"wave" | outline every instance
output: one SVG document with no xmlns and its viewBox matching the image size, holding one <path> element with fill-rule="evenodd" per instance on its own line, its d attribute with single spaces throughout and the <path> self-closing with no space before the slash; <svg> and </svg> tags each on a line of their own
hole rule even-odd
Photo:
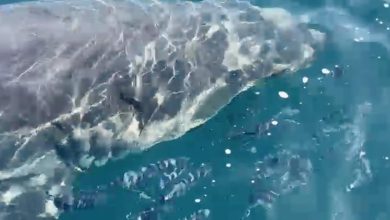
<svg viewBox="0 0 390 220">
<path fill-rule="evenodd" d="M 283 72 L 294 72 L 309 65 L 313 58 L 315 49 L 319 47 L 324 39 L 324 34 L 307 27 L 282 8 L 258 8 L 244 1 L 205 1 L 197 3 L 129 0 L 119 1 L 72 1 L 43 1 L 5 5 L 0 6 L 0 118 L 0 192 L 0 219 L 18 219 L 50 218 L 58 216 L 58 211 L 46 196 L 45 191 L 58 192 L 64 187 L 70 187 L 75 170 L 82 171 L 94 164 L 98 166 L 132 151 L 142 151 L 160 142 L 177 138 L 192 128 L 200 125 L 214 115 L 236 95 L 252 86 L 259 79 Z M 25 201 L 34 201 L 35 207 L 28 208 Z"/>
</svg>

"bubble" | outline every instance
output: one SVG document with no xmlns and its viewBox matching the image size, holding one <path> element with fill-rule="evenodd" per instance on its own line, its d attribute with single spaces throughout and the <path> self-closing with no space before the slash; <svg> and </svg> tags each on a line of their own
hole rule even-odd
<svg viewBox="0 0 390 220">
<path fill-rule="evenodd" d="M 230 168 L 232 166 L 231 163 L 227 163 L 226 166 L 228 168 Z"/>
<path fill-rule="evenodd" d="M 249 152 L 253 154 L 257 153 L 257 151 L 256 147 L 251 147 L 249 151 L 251 151 Z"/>
<path fill-rule="evenodd" d="M 320 71 L 324 74 L 327 75 L 331 73 L 331 71 L 329 69 L 325 68 L 324 68 Z"/>
<path fill-rule="evenodd" d="M 196 203 L 200 203 L 201 201 L 202 200 L 198 198 L 193 201 Z"/>
<path fill-rule="evenodd" d="M 225 149 L 225 153 L 226 155 L 230 155 L 231 154 L 231 150 L 229 149 Z"/>
<path fill-rule="evenodd" d="M 308 77 L 304 76 L 302 79 L 302 81 L 304 84 L 308 83 L 309 79 Z"/>
<path fill-rule="evenodd" d="M 281 98 L 286 99 L 289 97 L 288 93 L 287 93 L 284 91 L 279 91 L 279 93 L 278 93 Z"/>
<path fill-rule="evenodd" d="M 270 123 L 275 126 L 278 125 L 278 121 L 274 120 Z"/>
</svg>

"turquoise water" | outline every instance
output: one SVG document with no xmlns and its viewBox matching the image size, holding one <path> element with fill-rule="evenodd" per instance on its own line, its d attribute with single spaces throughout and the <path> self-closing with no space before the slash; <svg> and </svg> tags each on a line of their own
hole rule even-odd
<svg viewBox="0 0 390 220">
<path fill-rule="evenodd" d="M 339 27 L 343 21 L 337 24 L 322 22 L 315 24 L 330 35 L 326 44 L 311 67 L 292 75 L 284 75 L 265 80 L 237 97 L 211 120 L 176 140 L 159 144 L 147 151 L 140 154 L 130 156 L 79 176 L 75 185 L 80 188 L 92 188 L 110 181 L 128 170 L 137 170 L 140 166 L 164 159 L 185 156 L 189 158 L 195 163 L 209 163 L 212 167 L 212 176 L 203 180 L 183 196 L 173 201 L 162 219 L 179 219 L 199 209 L 211 209 L 210 219 L 242 219 L 249 207 L 249 197 L 257 183 L 251 183 L 255 170 L 255 161 L 265 161 L 268 155 L 278 157 L 285 152 L 309 160 L 312 166 L 304 185 L 299 186 L 279 196 L 268 209 L 261 205 L 252 209 L 248 219 L 273 219 L 344 220 L 390 219 L 390 179 L 388 173 L 390 162 L 386 159 L 390 154 L 388 144 L 389 119 L 388 114 L 389 104 L 390 68 L 389 57 L 386 45 L 390 31 L 386 31 L 386 24 L 390 25 L 390 10 L 383 7 L 383 2 L 360 1 L 363 3 L 352 6 L 348 2 L 336 4 L 352 17 L 349 22 L 371 29 L 373 33 L 383 33 L 384 39 L 372 39 L 372 42 L 355 42 L 349 33 L 344 33 Z M 95 210 L 65 213 L 60 219 L 125 219 L 126 214 L 139 211 L 139 199 L 129 196 L 128 192 L 114 190 L 108 194 L 107 202 Z M 301 12 L 322 8 L 330 2 L 310 1 L 259 1 L 253 3 L 262 6 L 281 6 L 297 12 Z M 257 124 L 266 122 L 274 119 L 279 122 L 277 126 L 272 127 L 270 136 L 255 137 L 248 135 L 232 138 L 236 133 L 253 130 Z M 342 70 L 342 75 L 338 77 L 321 74 L 321 68 L 327 68 L 332 71 Z M 289 94 L 289 99 L 281 99 L 277 93 L 282 90 Z M 269 184 L 277 188 L 282 178 Z M 306 76 L 310 79 L 305 85 L 301 79 Z M 225 154 L 226 147 L 232 151 L 230 155 Z M 201 202 L 195 203 L 196 198 L 201 198 Z M 380 25 L 376 18 L 385 23 Z M 231 164 L 230 168 L 226 167 L 227 162 Z"/>
<path fill-rule="evenodd" d="M 382 1 L 339 1 L 335 4 L 329 1 L 266 0 L 251 2 L 256 5 L 283 7 L 295 14 L 315 13 L 320 19 L 311 24 L 329 34 L 326 43 L 311 66 L 294 74 L 287 74 L 267 79 L 237 97 L 213 118 L 203 125 L 192 130 L 179 139 L 159 144 L 142 153 L 129 155 L 123 159 L 111 162 L 102 167 L 96 167 L 77 177 L 74 187 L 82 189 L 94 189 L 113 180 L 128 170 L 137 170 L 142 166 L 169 158 L 187 157 L 195 164 L 207 163 L 212 167 L 211 175 L 200 180 L 182 196 L 170 201 L 161 212 L 162 219 L 181 219 L 200 209 L 210 209 L 210 219 L 236 220 L 241 219 L 316 220 L 390 220 L 390 180 L 388 172 L 390 165 L 390 149 L 388 145 L 390 94 L 389 31 L 385 29 L 390 25 L 390 8 L 385 8 Z M 126 215 L 136 214 L 149 205 L 133 193 L 114 187 L 108 192 L 105 201 L 94 209 L 83 211 L 76 211 L 63 214 L 60 219 L 66 220 L 89 219 L 101 220 L 112 219 L 126 219 Z M 259 186 L 278 194 L 269 206 L 261 205 L 251 208 L 251 197 Z M 346 25 L 370 30 L 370 34 L 358 43 L 353 39 L 360 36 L 345 30 Z M 259 124 L 274 121 L 278 121 L 261 136 L 251 134 Z M 255 173 L 271 170 L 271 178 L 259 181 L 255 177 Z M 320 11 L 331 6 L 343 11 L 343 15 Z M 279 98 L 279 90 L 290 94 L 288 99 Z M 324 67 L 334 73 L 326 75 L 321 72 Z M 260 171 L 256 171 L 258 161 L 263 161 Z M 292 166 L 294 159 L 301 161 L 297 167 Z M 263 195 L 256 199 L 264 201 L 268 199 Z M 302 82 L 304 77 L 309 78 L 307 83 Z M 226 149 L 231 150 L 231 154 L 226 154 Z"/>
<path fill-rule="evenodd" d="M 374 33 L 383 34 L 385 38 L 377 39 L 372 38 L 372 42 L 354 42 L 351 33 L 344 32 L 340 27 L 345 20 L 340 19 L 338 23 L 329 23 L 322 21 L 315 25 L 328 33 L 329 37 L 325 46 L 311 67 L 292 75 L 284 75 L 265 80 L 237 97 L 211 120 L 176 140 L 160 144 L 141 154 L 131 155 L 124 159 L 110 163 L 106 167 L 96 168 L 78 177 L 76 185 L 81 188 L 91 188 L 109 181 L 129 170 L 137 170 L 140 166 L 164 159 L 185 156 L 189 158 L 195 163 L 208 163 L 213 167 L 212 176 L 201 181 L 184 196 L 169 204 L 169 209 L 162 219 L 176 219 L 186 216 L 199 209 L 211 209 L 210 219 L 240 219 L 244 217 L 249 205 L 249 197 L 257 183 L 251 183 L 255 170 L 255 161 L 265 161 L 268 156 L 281 157 L 284 151 L 310 161 L 312 166 L 304 185 L 298 186 L 278 197 L 268 209 L 261 205 L 252 209 L 247 219 L 301 219 L 316 220 L 343 219 L 347 220 L 390 219 L 390 180 L 388 173 L 390 151 L 388 147 L 389 110 L 390 66 L 388 52 L 386 46 L 390 31 L 386 31 L 386 24 L 390 25 L 390 9 L 386 9 L 381 1 L 361 1 L 352 6 L 353 1 L 335 4 L 351 16 L 348 20 L 352 25 L 360 23 L 361 28 L 369 28 Z M 107 203 L 94 210 L 69 213 L 64 214 L 61 219 L 125 219 L 126 214 L 139 211 L 139 199 L 128 196 L 128 192 L 114 190 L 107 198 Z M 252 3 L 262 6 L 274 6 L 287 8 L 294 12 L 314 11 L 332 3 L 316 1 L 260 1 Z M 253 130 L 257 124 L 265 122 L 274 119 L 279 122 L 277 126 L 272 127 L 270 136 L 255 137 L 248 135 L 232 138 L 237 132 Z M 321 73 L 322 68 L 342 72 L 341 76 L 335 77 Z M 282 90 L 289 94 L 289 99 L 281 99 L 277 93 Z M 278 178 L 276 182 L 267 182 L 277 188 L 282 178 Z M 301 79 L 306 76 L 310 79 L 305 85 Z M 230 155 L 225 154 L 226 147 L 232 151 Z M 196 198 L 201 198 L 201 202 L 195 203 Z M 379 24 L 376 18 L 385 23 Z M 227 162 L 231 164 L 230 168 L 226 167 Z"/>
</svg>

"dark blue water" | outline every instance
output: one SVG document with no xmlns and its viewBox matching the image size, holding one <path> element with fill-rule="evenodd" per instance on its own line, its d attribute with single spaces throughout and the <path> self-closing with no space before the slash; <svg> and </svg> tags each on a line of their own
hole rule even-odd
<svg viewBox="0 0 390 220">
<path fill-rule="evenodd" d="M 204 163 L 212 167 L 211 175 L 199 180 L 184 195 L 174 199 L 164 206 L 160 212 L 162 219 L 182 219 L 199 209 L 210 209 L 210 219 L 225 220 L 252 219 L 304 220 L 390 220 L 390 177 L 388 173 L 390 152 L 388 137 L 390 122 L 388 114 L 390 103 L 390 64 L 389 60 L 390 8 L 386 8 L 383 1 L 358 0 L 354 1 L 266 0 L 250 2 L 263 7 L 284 7 L 296 15 L 314 13 L 318 19 L 310 24 L 327 33 L 327 41 L 311 66 L 295 74 L 278 76 L 263 81 L 237 97 L 211 120 L 176 140 L 159 144 L 144 153 L 130 155 L 125 158 L 91 170 L 76 179 L 75 188 L 92 189 L 110 182 L 128 170 L 137 170 L 142 166 L 169 158 L 187 157 L 196 165 Z M 151 203 L 130 191 L 114 187 L 104 194 L 108 197 L 96 208 L 86 211 L 75 211 L 61 215 L 62 220 L 91 219 L 126 219 L 126 215 L 135 216 Z M 265 125 L 273 120 L 278 122 L 260 135 L 251 135 L 259 125 Z M 273 201 L 268 204 L 253 205 L 254 198 L 265 203 L 273 196 Z M 289 99 L 279 98 L 279 90 L 289 93 Z M 334 11 L 320 11 L 330 7 L 343 11 L 342 16 Z M 362 29 L 369 30 L 370 34 L 364 35 L 364 39 L 359 40 Z M 269 178 L 258 179 L 259 173 L 269 173 Z M 326 75 L 321 72 L 324 67 L 332 72 Z M 302 83 L 303 77 L 309 78 L 307 83 Z M 226 154 L 226 149 L 230 150 L 232 154 Z"/>
</svg>

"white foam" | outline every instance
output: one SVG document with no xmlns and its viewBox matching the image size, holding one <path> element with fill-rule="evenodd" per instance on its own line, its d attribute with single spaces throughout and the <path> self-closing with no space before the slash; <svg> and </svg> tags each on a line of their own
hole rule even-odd
<svg viewBox="0 0 390 220">
<path fill-rule="evenodd" d="M 51 195 L 57 195 L 61 194 L 63 187 L 64 189 L 65 184 L 60 183 L 62 184 L 58 185 L 55 185 L 51 186 L 48 192 Z"/>
<path fill-rule="evenodd" d="M 346 129 L 345 140 L 346 147 L 345 152 L 346 157 L 339 166 L 339 175 L 343 175 L 346 177 L 338 180 L 341 184 L 345 184 L 347 186 L 345 187 L 347 194 L 353 190 L 366 184 L 371 180 L 373 175 L 371 170 L 370 163 L 367 157 L 367 153 L 365 150 L 366 133 L 365 132 L 365 119 L 364 115 L 370 112 L 371 108 L 371 103 L 365 103 L 358 105 L 356 113 L 352 124 L 342 129 Z"/>
<path fill-rule="evenodd" d="M 350 146 L 349 150 L 347 154 L 347 159 L 350 160 L 358 156 L 362 152 L 364 152 L 363 149 L 366 138 L 365 136 L 364 125 L 364 115 L 371 111 L 371 103 L 364 103 L 360 105 L 359 104 L 358 109 L 351 129 L 352 130 L 347 133 L 346 138 L 346 142 L 350 144 Z"/>
<path fill-rule="evenodd" d="M 90 138 L 91 133 L 88 129 L 84 129 L 80 127 L 76 127 L 73 131 L 73 135 L 76 140 L 79 140 L 83 143 L 80 146 L 81 149 L 79 150 L 88 151 L 89 151 L 91 147 L 89 142 L 87 140 L 91 139 Z"/>
<path fill-rule="evenodd" d="M 40 215 L 43 217 L 49 216 L 54 217 L 58 217 L 59 213 L 59 212 L 58 208 L 57 208 L 52 200 L 46 200 L 45 206 L 45 210 L 43 214 Z"/>
<path fill-rule="evenodd" d="M 157 100 L 157 104 L 160 106 L 164 101 L 164 95 L 160 94 L 162 93 L 157 92 L 155 95 L 155 97 Z"/>
<path fill-rule="evenodd" d="M 41 174 L 39 175 L 34 177 L 30 179 L 30 185 L 35 186 L 42 186 L 47 183 L 48 178 L 47 177 L 45 174 Z"/>
<path fill-rule="evenodd" d="M 12 185 L 7 191 L 1 194 L 0 195 L 0 201 L 4 202 L 7 205 L 9 205 L 12 201 L 14 199 L 20 195 L 24 192 L 24 189 L 21 187 L 17 185 Z"/>
<path fill-rule="evenodd" d="M 139 128 L 139 121 L 134 117 L 133 117 L 130 124 L 129 125 L 122 135 L 124 139 L 138 137 L 139 133 L 140 133 Z"/>
<path fill-rule="evenodd" d="M 21 166 L 15 169 L 3 170 L 0 171 L 0 180 L 12 178 L 25 176 L 34 173 L 51 173 L 52 169 L 53 167 L 57 167 L 59 163 L 61 162 L 57 160 L 56 155 L 54 151 L 48 151 L 50 152 L 45 152 L 45 154 L 41 156 L 36 158 L 32 158 L 25 163 Z"/>
<path fill-rule="evenodd" d="M 94 156 L 84 155 L 80 158 L 79 163 L 81 167 L 86 168 L 90 167 L 93 162 L 94 162 L 95 158 Z M 97 161 L 95 161 L 95 164 L 98 165 Z"/>
</svg>

